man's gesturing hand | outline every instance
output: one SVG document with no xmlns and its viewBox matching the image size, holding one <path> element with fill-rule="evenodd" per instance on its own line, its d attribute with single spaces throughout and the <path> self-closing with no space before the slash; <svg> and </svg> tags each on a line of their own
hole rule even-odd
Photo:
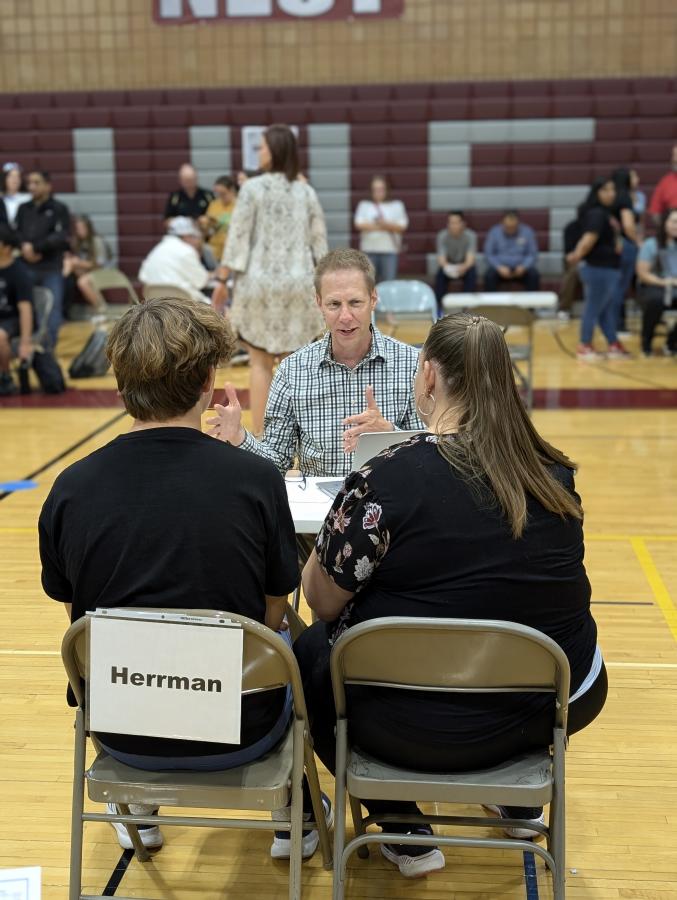
<svg viewBox="0 0 677 900">
<path fill-rule="evenodd" d="M 213 418 L 208 420 L 209 429 L 208 433 L 220 440 L 239 446 L 244 440 L 246 436 L 241 424 L 241 408 L 234 385 L 227 382 L 224 387 L 225 400 L 228 405 L 215 404 L 214 408 L 217 415 Z"/>
<path fill-rule="evenodd" d="M 347 427 L 343 434 L 344 453 L 354 452 L 359 434 L 369 432 L 394 431 L 394 425 L 383 417 L 376 403 L 372 386 L 367 386 L 365 391 L 366 409 L 360 414 L 348 417 L 343 420 L 343 424 Z"/>
</svg>

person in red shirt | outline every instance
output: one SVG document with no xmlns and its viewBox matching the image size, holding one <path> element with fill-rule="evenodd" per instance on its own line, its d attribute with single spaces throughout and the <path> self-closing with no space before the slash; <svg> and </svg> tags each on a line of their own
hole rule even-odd
<svg viewBox="0 0 677 900">
<path fill-rule="evenodd" d="M 677 143 L 672 147 L 671 166 L 671 171 L 662 177 L 655 189 L 652 195 L 648 210 L 657 222 L 669 209 L 677 208 Z"/>
</svg>

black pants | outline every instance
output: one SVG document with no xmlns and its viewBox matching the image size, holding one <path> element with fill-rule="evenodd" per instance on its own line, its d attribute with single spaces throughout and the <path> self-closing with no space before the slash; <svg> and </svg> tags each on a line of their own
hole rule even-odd
<svg viewBox="0 0 677 900">
<path fill-rule="evenodd" d="M 528 268 L 522 277 L 511 276 L 509 279 L 502 279 L 497 270 L 490 266 L 486 272 L 484 278 L 484 290 L 488 292 L 493 292 L 498 291 L 500 283 L 522 282 L 526 291 L 538 291 L 540 286 L 540 275 L 536 267 Z"/>
<path fill-rule="evenodd" d="M 370 713 L 367 689 L 360 689 L 361 693 L 356 703 L 350 703 L 349 727 L 351 742 L 374 757 L 394 766 L 416 770 L 444 772 L 488 768 L 521 753 L 542 748 L 550 743 L 552 734 L 552 713 L 537 716 L 508 733 L 488 741 L 483 738 L 475 742 L 454 746 L 428 745 L 419 728 L 413 726 L 409 735 L 401 727 L 396 731 L 377 716 Z M 329 628 L 326 623 L 318 622 L 308 628 L 295 642 L 294 649 L 300 668 L 316 754 L 332 774 L 336 772 L 335 735 L 336 715 L 332 692 L 329 662 L 331 649 L 328 640 Z M 590 689 L 569 708 L 568 735 L 579 731 L 595 719 L 604 705 L 607 692 L 607 672 L 603 666 L 600 675 Z M 368 800 L 363 803 L 371 814 L 388 813 L 407 815 L 420 812 L 414 802 Z"/>
<path fill-rule="evenodd" d="M 677 309 L 677 298 L 673 295 L 671 307 L 666 307 L 664 301 L 664 288 L 651 285 L 643 285 L 638 296 L 638 300 L 642 308 L 642 325 L 641 336 L 642 352 L 651 354 L 651 346 L 655 330 L 661 319 L 664 310 L 668 308 Z M 667 348 L 673 351 L 677 351 L 677 325 L 675 325 L 667 336 Z"/>
<path fill-rule="evenodd" d="M 443 298 L 448 291 L 450 282 L 462 280 L 463 292 L 472 293 L 476 291 L 477 283 L 477 271 L 475 266 L 471 266 L 460 279 L 450 279 L 445 273 L 442 268 L 438 268 L 435 278 L 435 286 L 434 288 L 437 300 L 438 308 L 441 312 L 441 303 Z"/>
</svg>

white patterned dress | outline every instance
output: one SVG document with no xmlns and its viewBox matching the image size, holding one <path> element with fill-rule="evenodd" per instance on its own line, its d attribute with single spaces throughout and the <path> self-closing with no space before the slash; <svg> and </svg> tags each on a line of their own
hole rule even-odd
<svg viewBox="0 0 677 900">
<path fill-rule="evenodd" d="M 248 180 L 241 189 L 231 222 L 222 262 L 235 273 L 235 287 L 230 315 L 232 324 L 242 339 L 254 347 L 275 354 L 292 352 L 311 341 L 324 331 L 324 323 L 315 302 L 313 279 L 314 266 L 328 250 L 325 220 L 318 198 L 312 187 L 300 181 L 289 182 L 283 173 L 267 173 Z"/>
</svg>

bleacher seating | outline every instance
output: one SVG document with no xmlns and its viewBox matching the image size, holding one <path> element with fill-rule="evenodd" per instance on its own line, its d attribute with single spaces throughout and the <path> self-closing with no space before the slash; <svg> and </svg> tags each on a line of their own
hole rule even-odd
<svg viewBox="0 0 677 900">
<path fill-rule="evenodd" d="M 175 185 L 180 163 L 192 158 L 206 186 L 218 175 L 237 170 L 242 164 L 239 128 L 282 121 L 299 126 L 303 165 L 321 197 L 334 245 L 358 239 L 351 226 L 352 212 L 367 190 L 372 173 L 388 174 L 395 194 L 405 202 L 411 219 L 400 272 L 420 276 L 434 270 L 434 235 L 445 223 L 447 205 L 462 205 L 481 242 L 504 206 L 519 205 L 523 194 L 522 218 L 537 231 L 545 276 L 556 276 L 561 265 L 561 229 L 592 179 L 620 165 L 636 167 L 647 195 L 667 169 L 671 146 L 677 139 L 677 77 L 548 81 L 343 85 L 308 87 L 166 89 L 0 94 L 0 157 L 19 161 L 26 168 L 46 168 L 53 173 L 55 190 L 77 211 L 88 212 L 117 252 L 121 269 L 134 278 L 142 258 L 160 237 L 165 196 Z M 543 120 L 590 122 L 589 136 L 564 135 Z M 430 122 L 468 124 L 464 133 L 438 140 Z M 103 143 L 87 142 L 99 129 Z M 487 140 L 486 125 L 499 129 Z M 528 129 L 534 140 L 525 139 L 520 129 Z"/>
</svg>

